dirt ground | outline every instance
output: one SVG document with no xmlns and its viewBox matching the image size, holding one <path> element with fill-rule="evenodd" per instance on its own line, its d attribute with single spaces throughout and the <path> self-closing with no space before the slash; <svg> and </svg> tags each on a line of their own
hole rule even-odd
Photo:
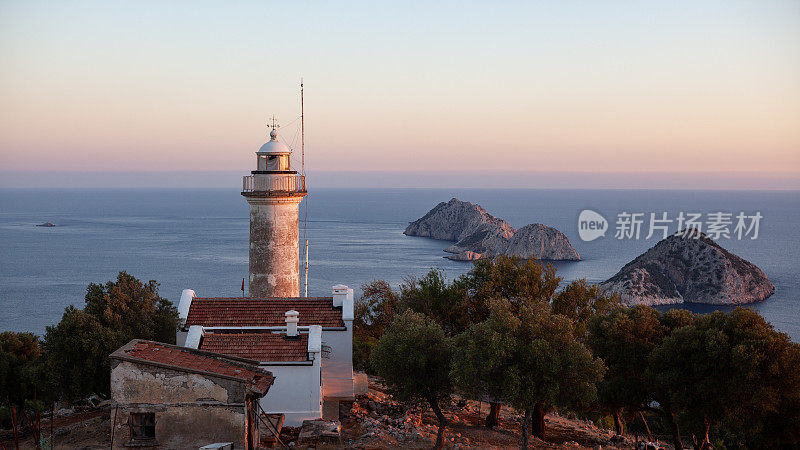
<svg viewBox="0 0 800 450">
<path fill-rule="evenodd" d="M 42 419 L 43 448 L 51 448 L 68 450 L 81 449 L 89 450 L 100 449 L 108 449 L 110 445 L 110 411 L 107 407 L 88 411 L 76 413 L 68 416 L 56 417 L 52 427 L 52 439 L 55 444 L 52 448 L 49 444 L 51 437 L 51 430 L 50 419 L 46 418 Z M 35 449 L 36 445 L 32 436 L 27 436 L 20 440 L 20 449 Z M 16 449 L 13 438 L 8 438 L 1 441 L 4 449 Z"/>
</svg>

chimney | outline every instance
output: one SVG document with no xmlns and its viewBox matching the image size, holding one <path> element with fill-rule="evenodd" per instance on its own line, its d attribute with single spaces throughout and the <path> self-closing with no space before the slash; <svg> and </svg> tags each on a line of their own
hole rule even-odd
<svg viewBox="0 0 800 450">
<path fill-rule="evenodd" d="M 344 300 L 348 293 L 348 286 L 341 284 L 339 284 L 332 287 L 333 307 L 339 307 L 343 306 Z"/>
<path fill-rule="evenodd" d="M 299 313 L 293 309 L 289 311 L 285 312 L 285 320 L 287 329 L 286 336 L 289 337 L 298 337 L 298 331 Z"/>
<path fill-rule="evenodd" d="M 178 304 L 178 308 L 179 318 L 182 324 L 185 324 L 192 301 L 195 296 L 195 291 L 188 289 L 184 289 L 182 292 L 181 297 Z"/>
<path fill-rule="evenodd" d="M 189 329 L 184 346 L 190 348 L 198 349 L 202 338 L 204 335 L 204 330 L 202 326 L 198 325 L 191 325 Z"/>
<path fill-rule="evenodd" d="M 353 296 L 354 290 L 345 285 L 339 284 L 332 287 L 333 297 L 333 307 L 342 307 L 342 319 L 346 321 L 350 320 L 354 320 L 354 303 Z"/>
<path fill-rule="evenodd" d="M 322 343 L 321 339 L 322 333 L 322 326 L 316 325 L 311 325 L 309 328 L 308 352 L 313 353 L 320 353 L 322 349 Z"/>
</svg>

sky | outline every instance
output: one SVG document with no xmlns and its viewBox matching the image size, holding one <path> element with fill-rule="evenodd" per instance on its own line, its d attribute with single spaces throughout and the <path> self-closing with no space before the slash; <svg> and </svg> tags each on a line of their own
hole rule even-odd
<svg viewBox="0 0 800 450">
<path fill-rule="evenodd" d="M 677 173 L 696 181 L 715 180 L 715 187 L 800 188 L 800 1 L 719 1 L 379 2 L 29 1 L 0 0 L 0 172 L 9 180 L 26 179 L 20 172 L 74 173 L 159 172 L 242 172 L 254 169 L 254 153 L 267 137 L 266 123 L 273 114 L 279 119 L 281 138 L 298 150 L 299 80 L 305 80 L 306 171 L 321 173 L 396 172 L 479 176 L 484 172 L 500 182 L 507 173 L 579 174 L 618 179 L 618 187 L 625 187 L 625 174 L 669 185 Z"/>
</svg>

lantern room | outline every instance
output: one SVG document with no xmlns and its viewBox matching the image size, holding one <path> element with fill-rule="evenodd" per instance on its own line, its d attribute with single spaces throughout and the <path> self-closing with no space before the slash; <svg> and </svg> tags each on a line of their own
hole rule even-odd
<svg viewBox="0 0 800 450">
<path fill-rule="evenodd" d="M 261 146 L 258 152 L 256 152 L 257 158 L 257 172 L 265 171 L 269 172 L 282 171 L 291 171 L 290 159 L 291 151 L 288 146 L 282 143 L 277 140 L 277 126 L 273 124 L 270 134 L 270 140 Z"/>
</svg>

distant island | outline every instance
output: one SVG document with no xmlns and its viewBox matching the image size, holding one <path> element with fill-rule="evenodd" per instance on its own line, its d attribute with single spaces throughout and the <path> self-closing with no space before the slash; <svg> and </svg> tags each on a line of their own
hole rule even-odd
<svg viewBox="0 0 800 450">
<path fill-rule="evenodd" d="M 38 227 L 55 227 L 56 225 L 49 221 L 44 223 L 36 225 Z"/>
<path fill-rule="evenodd" d="M 682 232 L 668 237 L 624 266 L 618 273 L 599 285 L 605 292 L 618 294 L 625 305 L 662 305 L 688 303 L 698 303 L 722 305 L 736 305 L 762 301 L 774 293 L 775 287 L 760 268 L 725 249 L 701 232 L 697 238 L 688 237 Z"/>
<path fill-rule="evenodd" d="M 504 255 L 545 260 L 560 260 L 579 261 L 580 257 L 565 235 L 557 229 L 538 223 L 531 224 L 517 230 L 504 220 L 493 216 L 479 205 L 453 198 L 448 202 L 441 202 L 421 218 L 413 222 L 405 229 L 404 234 L 410 236 L 427 237 L 440 240 L 457 241 L 443 251 L 453 254 L 445 257 L 452 260 L 467 261 L 476 260 L 489 255 Z"/>
</svg>

